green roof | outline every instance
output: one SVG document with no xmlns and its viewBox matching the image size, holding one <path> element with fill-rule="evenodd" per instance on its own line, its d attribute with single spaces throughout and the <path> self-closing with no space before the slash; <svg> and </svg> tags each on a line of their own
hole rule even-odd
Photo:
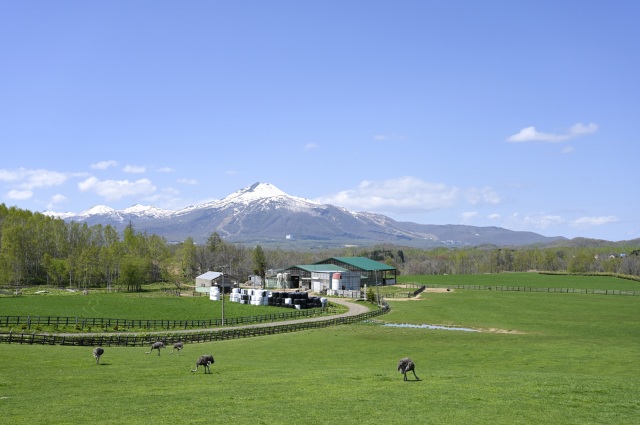
<svg viewBox="0 0 640 425">
<path fill-rule="evenodd" d="M 332 257 L 321 262 L 324 263 L 332 259 L 364 270 L 371 271 L 378 271 L 395 270 L 395 267 L 390 266 L 384 263 L 377 261 L 364 257 Z"/>
<path fill-rule="evenodd" d="M 297 268 L 310 272 L 322 272 L 326 271 L 328 272 L 335 271 L 344 272 L 348 272 L 349 270 L 337 265 L 331 264 L 314 264 L 310 265 L 295 265 L 286 269 Z"/>
</svg>

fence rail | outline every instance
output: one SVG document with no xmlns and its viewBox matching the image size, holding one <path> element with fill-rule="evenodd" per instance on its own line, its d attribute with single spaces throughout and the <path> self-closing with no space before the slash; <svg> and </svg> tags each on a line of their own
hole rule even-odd
<svg viewBox="0 0 640 425">
<path fill-rule="evenodd" d="M 382 297 L 387 298 L 411 298 L 416 296 L 425 290 L 428 287 L 425 285 L 419 286 L 419 287 L 416 285 L 412 287 L 418 287 L 418 289 L 414 291 L 410 292 L 403 292 L 387 293 L 381 294 Z"/>
<path fill-rule="evenodd" d="M 186 329 L 242 325 L 278 321 L 299 318 L 316 316 L 324 313 L 327 309 L 319 308 L 303 310 L 294 310 L 286 312 L 230 318 L 225 318 L 223 324 L 221 319 L 195 320 L 147 320 L 103 318 L 62 317 L 52 316 L 0 316 L 0 326 L 16 326 L 25 325 L 27 330 L 31 330 L 31 326 L 54 326 L 55 330 L 62 326 L 73 326 L 80 330 L 87 328 L 136 328 L 153 330 L 162 329 Z"/>
<path fill-rule="evenodd" d="M 184 343 L 198 343 L 276 334 L 294 332 L 303 330 L 316 329 L 337 325 L 354 323 L 389 312 L 389 306 L 384 304 L 381 308 L 353 316 L 345 316 L 323 320 L 292 323 L 285 323 L 269 326 L 261 325 L 227 329 L 185 332 L 176 331 L 162 335 L 156 334 L 152 335 L 146 334 L 98 335 L 85 336 L 79 335 L 66 335 L 4 332 L 0 333 L 0 343 L 41 345 L 94 346 L 118 346 L 133 347 L 148 346 L 157 341 L 161 341 L 168 345 L 180 341 Z"/>
<path fill-rule="evenodd" d="M 432 288 L 466 289 L 473 290 L 485 290 L 506 291 L 529 292 L 567 293 L 597 294 L 604 295 L 615 295 L 640 296 L 640 291 L 632 291 L 608 289 L 607 290 L 601 289 L 560 288 L 548 288 L 540 287 L 518 286 L 467 285 L 427 285 L 427 287 Z"/>
</svg>

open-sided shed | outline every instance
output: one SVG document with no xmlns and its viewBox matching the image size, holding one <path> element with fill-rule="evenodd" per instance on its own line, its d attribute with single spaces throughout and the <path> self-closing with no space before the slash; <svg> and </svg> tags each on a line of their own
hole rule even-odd
<svg viewBox="0 0 640 425">
<path fill-rule="evenodd" d="M 317 265 L 326 264 L 332 264 L 343 268 L 352 272 L 359 272 L 362 276 L 361 285 L 374 285 L 378 284 L 387 285 L 395 284 L 397 277 L 397 269 L 384 263 L 364 257 L 333 257 L 314 263 Z"/>
</svg>

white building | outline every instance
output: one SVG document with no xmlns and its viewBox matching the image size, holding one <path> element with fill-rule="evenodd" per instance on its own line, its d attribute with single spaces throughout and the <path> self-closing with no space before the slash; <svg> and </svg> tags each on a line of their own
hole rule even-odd
<svg viewBox="0 0 640 425">
<path fill-rule="evenodd" d="M 231 276 L 225 273 L 212 271 L 208 271 L 208 272 L 196 277 L 196 292 L 210 292 L 210 288 L 213 286 L 218 286 L 223 285 L 225 289 L 225 292 L 229 292 L 229 288 L 233 287 L 237 284 L 237 280 Z"/>
</svg>

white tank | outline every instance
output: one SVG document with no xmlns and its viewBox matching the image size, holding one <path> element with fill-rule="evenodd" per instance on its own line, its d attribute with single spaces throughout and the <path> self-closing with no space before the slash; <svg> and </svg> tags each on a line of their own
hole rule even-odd
<svg viewBox="0 0 640 425">
<path fill-rule="evenodd" d="M 341 280 L 341 273 L 335 272 L 337 273 L 333 273 L 331 283 L 331 289 L 334 290 L 340 290 L 341 288 L 340 284 Z"/>
</svg>

